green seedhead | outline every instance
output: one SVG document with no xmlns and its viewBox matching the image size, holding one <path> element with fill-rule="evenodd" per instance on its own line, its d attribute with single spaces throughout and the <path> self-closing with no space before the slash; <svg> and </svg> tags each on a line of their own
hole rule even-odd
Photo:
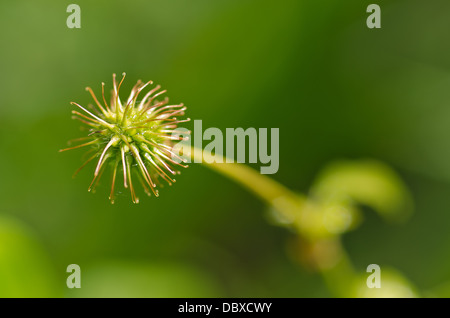
<svg viewBox="0 0 450 318">
<path fill-rule="evenodd" d="M 166 92 L 158 85 L 146 93 L 142 100 L 138 101 L 139 94 L 148 86 L 153 85 L 152 81 L 144 83 L 139 80 L 133 88 L 126 102 L 122 103 L 118 93 L 125 77 L 124 72 L 122 79 L 117 86 L 116 75 L 113 73 L 113 89 L 111 93 L 111 102 L 107 103 L 105 97 L 105 84 L 102 83 L 103 106 L 99 101 L 90 87 L 85 88 L 92 96 L 97 107 L 90 106 L 90 111 L 75 102 L 70 103 L 81 109 L 83 113 L 73 110 L 73 117 L 88 126 L 89 134 L 85 137 L 76 139 L 68 142 L 84 142 L 69 148 L 60 150 L 60 152 L 83 147 L 90 147 L 88 160 L 75 172 L 74 176 L 92 160 L 96 159 L 97 163 L 94 172 L 94 177 L 88 189 L 90 191 L 94 190 L 107 166 L 111 166 L 112 170 L 111 190 L 109 198 L 114 204 L 115 196 L 115 187 L 117 176 L 122 173 L 124 187 L 130 189 L 131 197 L 134 204 L 139 202 L 132 179 L 133 176 L 137 178 L 147 195 L 158 195 L 157 185 L 163 180 L 170 185 L 175 182 L 173 176 L 180 173 L 175 167 L 186 167 L 185 160 L 176 155 L 172 150 L 174 140 L 182 140 L 176 129 L 178 124 L 189 120 L 178 118 L 184 115 L 186 108 L 183 104 L 168 105 L 168 98 L 161 100 L 156 99 Z"/>
</svg>

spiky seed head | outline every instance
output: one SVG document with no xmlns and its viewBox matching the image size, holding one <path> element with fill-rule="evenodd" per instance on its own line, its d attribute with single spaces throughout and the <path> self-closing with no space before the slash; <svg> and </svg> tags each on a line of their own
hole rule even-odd
<svg viewBox="0 0 450 318">
<path fill-rule="evenodd" d="M 123 175 L 123 185 L 130 190 L 132 201 L 138 203 L 133 177 L 139 181 L 147 195 L 159 196 L 156 187 L 164 180 L 170 185 L 175 182 L 174 175 L 179 174 L 178 167 L 186 168 L 185 161 L 177 156 L 172 150 L 174 140 L 182 140 L 176 129 L 179 123 L 186 122 L 191 119 L 180 119 L 184 114 L 186 107 L 182 104 L 168 105 L 168 98 L 160 99 L 165 92 L 159 85 L 151 88 L 140 101 L 139 96 L 145 87 L 149 87 L 154 83 L 150 81 L 145 83 L 139 80 L 133 88 L 127 100 L 123 102 L 118 95 L 125 76 L 124 72 L 121 81 L 117 84 L 116 77 L 113 73 L 113 86 L 110 103 L 108 104 L 105 97 L 105 83 L 102 83 L 102 104 L 97 98 L 90 86 L 85 89 L 91 94 L 96 106 L 90 105 L 89 110 L 75 102 L 71 103 L 83 112 L 72 110 L 73 118 L 88 126 L 89 133 L 86 137 L 75 139 L 69 142 L 82 142 L 75 146 L 60 150 L 60 152 L 83 147 L 90 147 L 89 156 L 85 163 L 75 172 L 74 177 L 85 166 L 96 158 L 94 177 L 88 189 L 93 192 L 107 166 L 111 166 L 112 179 L 109 200 L 114 204 L 116 183 L 119 175 Z"/>
</svg>

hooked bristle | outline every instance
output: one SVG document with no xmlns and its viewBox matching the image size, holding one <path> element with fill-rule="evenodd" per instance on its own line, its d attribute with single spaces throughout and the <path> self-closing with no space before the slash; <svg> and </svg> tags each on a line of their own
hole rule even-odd
<svg viewBox="0 0 450 318">
<path fill-rule="evenodd" d="M 185 163 L 185 159 L 179 157 L 172 151 L 173 141 L 187 139 L 177 135 L 177 124 L 189 121 L 190 119 L 179 120 L 178 116 L 183 116 L 186 109 L 185 104 L 167 105 L 168 101 L 167 97 L 162 101 L 157 101 L 158 97 L 166 93 L 159 85 L 154 86 L 139 103 L 138 100 L 139 94 L 147 87 L 154 84 L 151 80 L 145 83 L 139 80 L 133 88 L 126 102 L 122 103 L 119 93 L 126 74 L 122 73 L 122 78 L 117 85 L 116 74 L 113 74 L 113 85 L 111 103 L 107 104 L 105 96 L 105 83 L 102 82 L 102 96 L 103 106 L 90 87 L 86 87 L 97 107 L 92 106 L 88 109 L 94 110 L 95 114 L 75 102 L 70 103 L 84 112 L 72 111 L 73 117 L 89 127 L 89 136 L 70 140 L 70 145 L 77 141 L 88 141 L 81 144 L 60 150 L 60 152 L 90 146 L 95 153 L 75 172 L 74 176 L 84 168 L 89 162 L 98 157 L 94 173 L 94 177 L 87 191 L 94 192 L 107 166 L 112 165 L 112 179 L 109 199 L 113 205 L 116 200 L 116 182 L 118 171 L 122 168 L 123 178 L 123 187 L 129 189 L 133 203 L 140 203 L 131 175 L 137 177 L 145 193 L 149 196 L 153 194 L 158 197 L 159 193 L 156 187 L 161 184 L 159 178 L 171 186 L 176 180 L 169 176 L 181 173 L 175 168 L 188 166 L 173 160 L 175 159 Z"/>
</svg>

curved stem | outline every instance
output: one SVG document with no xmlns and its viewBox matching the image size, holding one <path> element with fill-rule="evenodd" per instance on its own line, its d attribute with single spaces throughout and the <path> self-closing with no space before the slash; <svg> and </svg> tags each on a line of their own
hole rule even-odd
<svg viewBox="0 0 450 318">
<path fill-rule="evenodd" d="M 290 219 L 295 210 L 299 214 L 301 210 L 301 206 L 305 200 L 305 196 L 300 194 L 295 193 L 276 181 L 266 176 L 243 164 L 237 163 L 219 163 L 213 162 L 212 157 L 198 148 L 192 147 L 191 156 L 198 161 L 201 161 L 209 167 L 216 171 L 240 184 L 256 195 L 270 206 L 272 206 L 285 217 Z M 207 163 L 203 160 L 208 158 L 208 161 L 214 163 Z M 226 162 L 225 158 L 222 162 Z"/>
<path fill-rule="evenodd" d="M 191 159 L 196 159 L 196 162 L 201 162 L 210 168 L 238 183 L 250 191 L 276 210 L 288 223 L 299 216 L 303 211 L 303 206 L 307 199 L 305 195 L 295 193 L 276 181 L 265 175 L 263 175 L 251 168 L 243 164 L 238 163 L 216 163 L 210 155 L 203 153 L 202 149 L 192 147 L 191 152 Z M 336 265 L 329 268 L 324 268 L 318 265 L 317 270 L 321 273 L 331 292 L 340 297 L 346 297 L 348 286 L 352 284 L 357 277 L 350 260 L 344 250 L 340 240 L 336 239 L 331 239 L 336 253 L 334 256 L 337 261 Z M 297 234 L 302 237 L 301 229 L 296 228 Z M 314 244 L 318 242 L 309 241 L 309 244 Z M 204 162 L 205 158 L 209 162 Z M 221 161 L 226 162 L 226 160 Z"/>
</svg>

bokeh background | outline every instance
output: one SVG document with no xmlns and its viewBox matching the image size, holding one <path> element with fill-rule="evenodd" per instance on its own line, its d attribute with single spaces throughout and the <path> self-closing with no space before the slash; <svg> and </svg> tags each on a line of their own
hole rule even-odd
<svg viewBox="0 0 450 318">
<path fill-rule="evenodd" d="M 92 102 L 84 88 L 89 85 L 99 94 L 102 80 L 111 88 L 112 73 L 127 73 L 123 91 L 129 90 L 138 79 L 151 80 L 165 87 L 172 102 L 185 102 L 190 119 L 203 119 L 203 127 L 276 127 L 280 129 L 280 170 L 271 177 L 295 192 L 307 193 L 320 171 L 332 160 L 373 158 L 391 166 L 405 183 L 414 201 L 414 213 L 405 223 L 390 225 L 369 208 L 364 211 L 361 225 L 341 238 L 356 271 L 364 274 L 368 264 L 393 267 L 415 287 L 419 296 L 450 296 L 450 195 L 450 1 L 392 0 L 388 1 L 312 0 L 185 0 L 75 1 L 81 8 L 81 30 L 66 27 L 68 1 L 0 1 L 0 297 L 336 297 L 320 274 L 300 264 L 289 249 L 293 233 L 268 221 L 266 205 L 242 187 L 197 163 L 182 171 L 174 187 L 161 189 L 159 199 L 142 197 L 139 205 L 132 204 L 128 192 L 123 192 L 112 206 L 107 199 L 109 183 L 101 183 L 96 194 L 86 192 L 92 177 L 93 163 L 72 180 L 71 175 L 82 162 L 83 150 L 59 153 L 69 139 L 83 136 L 79 123 L 70 119 L 71 100 L 85 105 Z M 373 1 L 382 7 L 382 29 L 372 30 L 366 27 L 366 8 Z M 82 289 L 66 288 L 67 265 L 80 264 Z"/>
</svg>

